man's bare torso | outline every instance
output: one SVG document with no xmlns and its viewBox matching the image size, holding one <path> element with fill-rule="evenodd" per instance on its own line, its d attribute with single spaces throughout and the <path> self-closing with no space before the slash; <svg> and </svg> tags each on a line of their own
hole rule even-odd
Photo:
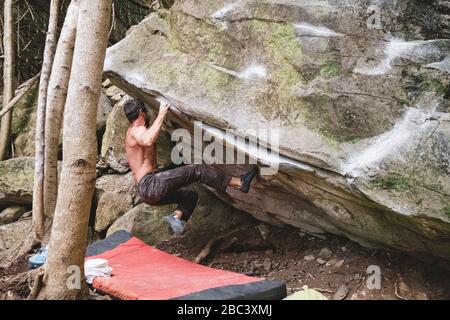
<svg viewBox="0 0 450 320">
<path fill-rule="evenodd" d="M 137 141 L 133 137 L 132 133 L 133 127 L 130 127 L 127 131 L 125 142 L 125 148 L 128 159 L 129 164 L 133 174 L 135 180 L 138 182 L 147 174 L 154 171 L 158 168 L 157 163 L 156 144 L 146 147 L 139 145 Z"/>
</svg>

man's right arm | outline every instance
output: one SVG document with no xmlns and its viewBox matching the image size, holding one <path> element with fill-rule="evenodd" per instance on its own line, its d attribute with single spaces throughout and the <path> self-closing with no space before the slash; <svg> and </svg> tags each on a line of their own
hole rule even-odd
<svg viewBox="0 0 450 320">
<path fill-rule="evenodd" d="M 147 147 L 156 144 L 160 134 L 161 128 L 165 118 L 170 106 L 164 103 L 165 104 L 161 104 L 160 109 L 158 115 L 150 128 L 147 129 L 143 127 L 136 128 L 133 132 L 133 135 L 139 145 Z"/>
</svg>

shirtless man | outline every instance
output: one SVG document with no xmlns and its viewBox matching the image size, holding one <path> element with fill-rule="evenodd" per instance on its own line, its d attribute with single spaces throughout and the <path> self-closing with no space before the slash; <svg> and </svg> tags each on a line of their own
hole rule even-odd
<svg viewBox="0 0 450 320">
<path fill-rule="evenodd" d="M 199 181 L 221 192 L 225 192 L 228 186 L 237 188 L 244 193 L 248 193 L 251 182 L 256 174 L 256 168 L 238 178 L 227 176 L 209 165 L 188 165 L 164 171 L 159 170 L 157 164 L 156 145 L 163 122 L 170 108 L 169 104 L 161 103 L 158 115 L 150 127 L 150 119 L 143 103 L 138 100 L 131 100 L 124 105 L 124 113 L 130 123 L 125 140 L 125 147 L 130 167 L 137 185 L 138 192 L 143 201 L 150 205 L 178 204 L 176 210 L 171 214 L 165 217 L 164 220 L 176 235 L 182 235 L 185 231 L 185 224 L 189 219 L 197 205 L 198 197 L 197 193 L 184 188 L 194 182 Z"/>
</svg>

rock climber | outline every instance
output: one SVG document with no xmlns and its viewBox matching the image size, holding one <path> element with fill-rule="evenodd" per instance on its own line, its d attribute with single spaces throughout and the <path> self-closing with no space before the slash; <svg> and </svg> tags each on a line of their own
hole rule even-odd
<svg viewBox="0 0 450 320">
<path fill-rule="evenodd" d="M 185 222 L 189 220 L 197 204 L 199 194 L 184 187 L 198 181 L 220 192 L 225 192 L 228 186 L 236 188 L 244 193 L 248 193 L 251 183 L 257 172 L 256 167 L 240 177 L 232 177 L 226 175 L 212 166 L 203 164 L 192 164 L 168 170 L 158 169 L 156 148 L 161 129 L 166 116 L 170 110 L 170 104 L 161 102 L 158 115 L 150 126 L 150 118 L 143 102 L 139 100 L 133 99 L 124 104 L 124 113 L 130 123 L 125 139 L 125 147 L 129 164 L 136 182 L 139 195 L 146 204 L 153 205 L 178 204 L 174 212 L 164 217 L 164 221 L 169 225 L 174 234 L 181 235 L 185 233 L 186 226 Z"/>
</svg>

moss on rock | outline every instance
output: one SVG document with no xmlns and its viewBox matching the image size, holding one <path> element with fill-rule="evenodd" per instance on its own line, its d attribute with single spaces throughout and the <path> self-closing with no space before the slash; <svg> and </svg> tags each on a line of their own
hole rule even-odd
<svg viewBox="0 0 450 320">
<path fill-rule="evenodd" d="M 411 184 L 408 178 L 405 177 L 397 174 L 391 174 L 386 177 L 376 177 L 373 181 L 374 185 L 381 188 L 391 190 L 401 191 L 405 191 L 411 189 Z"/>
<path fill-rule="evenodd" d="M 442 211 L 450 220 L 450 205 L 448 205 L 442 209 Z"/>
<path fill-rule="evenodd" d="M 321 67 L 320 72 L 320 76 L 327 78 L 333 77 L 339 75 L 341 72 L 341 64 L 335 61 L 326 61 Z"/>
</svg>

